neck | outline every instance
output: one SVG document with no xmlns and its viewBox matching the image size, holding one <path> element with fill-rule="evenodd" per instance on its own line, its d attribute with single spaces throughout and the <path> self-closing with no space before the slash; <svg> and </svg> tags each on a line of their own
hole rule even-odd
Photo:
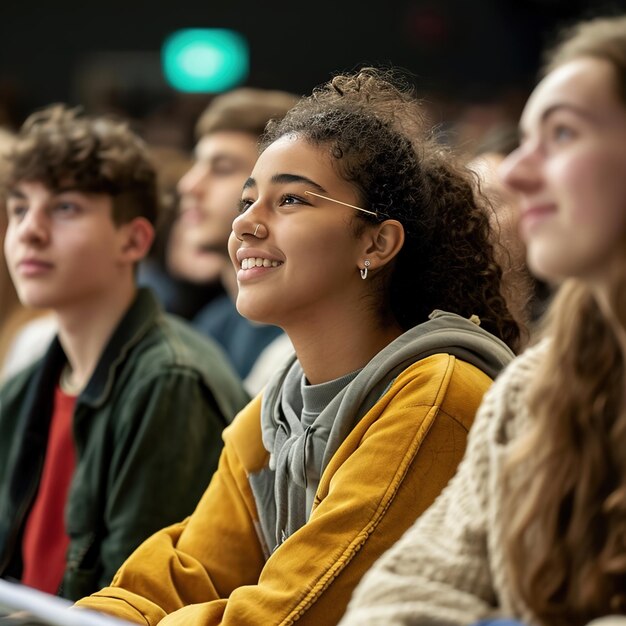
<svg viewBox="0 0 626 626">
<path fill-rule="evenodd" d="M 94 371 L 103 351 L 113 332 L 130 306 L 136 294 L 136 288 L 133 282 L 123 287 L 116 288 L 115 293 L 107 293 L 98 298 L 91 298 L 87 301 L 72 304 L 57 311 L 59 340 L 68 359 L 68 365 L 71 370 L 71 376 L 68 381 L 74 389 L 80 390 L 85 387 Z"/>
<path fill-rule="evenodd" d="M 379 352 L 404 332 L 396 323 L 381 324 L 380 320 L 362 319 L 357 316 L 348 316 L 342 320 L 335 321 L 331 327 L 326 324 L 316 324 L 316 319 L 324 319 L 324 316 L 315 316 L 306 320 L 296 328 L 285 328 L 293 344 L 299 361 L 307 379 L 313 385 L 336 379 L 363 367 Z"/>
</svg>

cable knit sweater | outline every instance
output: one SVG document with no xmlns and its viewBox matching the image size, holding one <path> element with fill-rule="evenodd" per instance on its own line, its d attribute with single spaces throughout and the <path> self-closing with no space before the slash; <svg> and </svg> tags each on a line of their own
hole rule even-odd
<svg viewBox="0 0 626 626">
<path fill-rule="evenodd" d="M 502 535 L 507 522 L 501 509 L 503 483 L 502 470 L 511 442 L 527 427 L 529 418 L 524 395 L 547 346 L 543 342 L 524 353 L 509 365 L 486 394 L 469 436 L 467 452 L 455 476 L 435 502 L 398 542 L 379 559 L 358 585 L 340 626 L 390 626 L 394 625 L 431 626 L 465 626 L 478 620 L 500 616 L 514 617 L 528 624 L 536 623 L 528 608 L 514 597 L 505 571 Z"/>
</svg>

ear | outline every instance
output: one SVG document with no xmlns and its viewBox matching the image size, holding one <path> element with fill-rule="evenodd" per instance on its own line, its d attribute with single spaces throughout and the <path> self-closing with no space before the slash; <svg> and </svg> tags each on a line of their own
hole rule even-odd
<svg viewBox="0 0 626 626">
<path fill-rule="evenodd" d="M 119 227 L 123 238 L 121 249 L 121 261 L 135 264 L 143 259 L 148 253 L 153 242 L 155 234 L 154 228 L 148 220 L 142 217 L 138 217 Z"/>
<path fill-rule="evenodd" d="M 369 231 L 366 238 L 367 246 L 363 253 L 363 258 L 359 260 L 359 267 L 363 267 L 364 259 L 370 259 L 370 271 L 374 271 L 381 268 L 394 259 L 403 246 L 405 238 L 405 233 L 404 228 L 399 221 L 390 219 L 383 222 L 376 228 Z"/>
</svg>

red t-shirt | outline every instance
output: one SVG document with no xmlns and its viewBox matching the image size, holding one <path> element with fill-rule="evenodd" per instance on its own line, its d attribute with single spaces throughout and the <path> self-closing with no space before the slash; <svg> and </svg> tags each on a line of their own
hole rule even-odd
<svg viewBox="0 0 626 626">
<path fill-rule="evenodd" d="M 56 594 L 62 581 L 66 565 L 66 553 L 69 543 L 64 520 L 64 513 L 69 487 L 75 468 L 75 449 L 73 435 L 73 414 L 76 397 L 67 395 L 57 386 L 55 391 L 53 412 L 49 432 L 48 443 L 41 478 L 36 498 L 26 522 L 22 543 L 23 566 L 22 583 L 52 594 Z"/>
</svg>

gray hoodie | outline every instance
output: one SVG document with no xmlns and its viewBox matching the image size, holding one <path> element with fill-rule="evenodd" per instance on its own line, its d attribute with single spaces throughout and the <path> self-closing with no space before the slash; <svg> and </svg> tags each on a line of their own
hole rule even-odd
<svg viewBox="0 0 626 626">
<path fill-rule="evenodd" d="M 299 390 L 304 374 L 296 357 L 292 357 L 269 381 L 262 402 L 261 420 L 263 444 L 270 453 L 270 465 L 249 478 L 255 499 L 262 531 L 270 552 L 306 523 L 321 475 L 333 455 L 357 423 L 378 401 L 399 374 L 412 364 L 434 354 L 447 353 L 477 367 L 493 379 L 516 356 L 505 343 L 480 327 L 477 323 L 452 313 L 436 310 L 429 317 L 428 321 L 408 330 L 378 353 L 362 370 L 347 378 L 347 382 L 329 402 L 312 424 L 305 426 L 296 420 L 286 418 L 286 410 Z"/>
</svg>

